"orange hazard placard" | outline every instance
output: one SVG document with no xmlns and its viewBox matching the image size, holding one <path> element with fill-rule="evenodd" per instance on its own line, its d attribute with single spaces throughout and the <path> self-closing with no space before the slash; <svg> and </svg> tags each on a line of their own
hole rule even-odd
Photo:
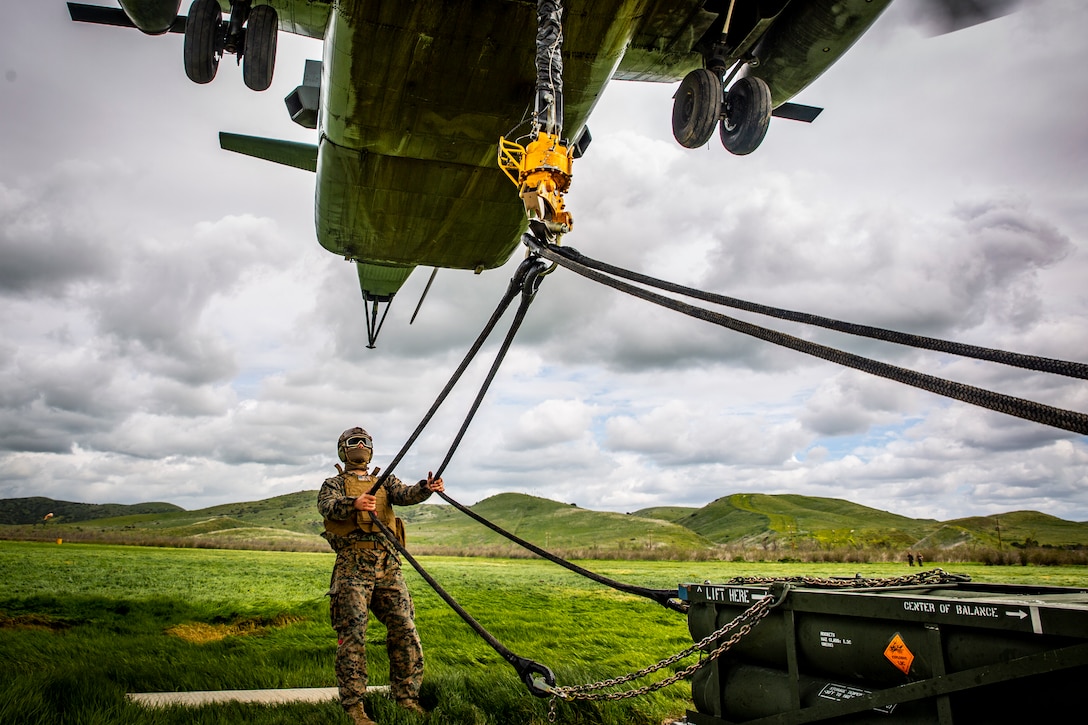
<svg viewBox="0 0 1088 725">
<path fill-rule="evenodd" d="M 910 669 L 914 656 L 907 647 L 899 633 L 896 633 L 891 640 L 884 651 L 884 655 L 894 666 L 905 674 L 909 674 Z"/>
</svg>

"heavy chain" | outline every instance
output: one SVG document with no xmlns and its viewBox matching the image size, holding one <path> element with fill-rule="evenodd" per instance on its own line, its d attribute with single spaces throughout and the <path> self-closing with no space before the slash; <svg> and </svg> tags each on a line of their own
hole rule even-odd
<svg viewBox="0 0 1088 725">
<path fill-rule="evenodd" d="M 557 716 L 556 709 L 557 699 L 597 701 L 612 701 L 644 695 L 666 687 L 692 675 L 696 670 L 721 656 L 751 631 L 782 598 L 768 595 L 747 609 L 737 617 L 702 640 L 678 653 L 636 672 L 590 684 L 552 688 L 552 697 L 549 703 L 548 720 L 554 724 Z M 659 681 L 637 688 L 616 692 L 595 692 L 639 679 L 671 665 L 713 644 L 735 628 L 733 634 L 703 658 Z"/>
<path fill-rule="evenodd" d="M 740 585 L 763 585 L 783 582 L 813 587 L 834 588 L 876 588 L 902 586 L 930 585 L 970 581 L 970 576 L 949 573 L 940 568 L 909 575 L 883 578 L 866 578 L 859 575 L 852 578 L 827 578 L 798 576 L 794 577 L 735 577 L 726 583 Z"/>
<path fill-rule="evenodd" d="M 869 578 L 858 576 L 850 578 L 792 577 L 735 577 L 727 583 L 742 585 L 785 585 L 779 594 L 765 596 L 730 622 L 687 649 L 634 673 L 585 685 L 555 687 L 551 689 L 552 696 L 549 702 L 548 721 L 553 724 L 557 718 L 557 700 L 613 701 L 642 695 L 659 690 L 691 675 L 701 667 L 718 658 L 748 634 L 777 604 L 783 600 L 791 585 L 831 588 L 873 588 L 926 585 L 971 581 L 969 576 L 948 573 L 939 567 L 931 570 L 897 577 Z M 666 678 L 639 688 L 616 692 L 596 692 L 638 679 L 669 666 L 713 644 L 735 628 L 734 633 L 703 658 Z"/>
</svg>

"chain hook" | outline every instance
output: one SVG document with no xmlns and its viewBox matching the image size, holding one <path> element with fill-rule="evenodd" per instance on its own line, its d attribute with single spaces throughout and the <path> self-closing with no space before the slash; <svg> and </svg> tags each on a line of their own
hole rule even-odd
<svg viewBox="0 0 1088 725">
<path fill-rule="evenodd" d="M 517 672 L 532 695 L 539 697 L 556 696 L 555 688 L 556 680 L 554 673 L 545 665 L 510 653 L 506 658 Z"/>
<path fill-rule="evenodd" d="M 768 608 L 776 608 L 782 604 L 787 598 L 792 587 L 790 583 L 780 581 L 772 584 L 769 590 L 770 595 L 774 598 Z"/>
</svg>

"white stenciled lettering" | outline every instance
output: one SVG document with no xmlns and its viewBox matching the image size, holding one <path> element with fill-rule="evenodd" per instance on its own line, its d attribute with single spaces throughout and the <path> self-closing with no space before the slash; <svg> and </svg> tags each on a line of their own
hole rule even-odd
<svg viewBox="0 0 1088 725">
<path fill-rule="evenodd" d="M 820 631 L 820 644 L 822 647 L 833 648 L 840 645 L 846 646 L 852 644 L 852 639 L 839 636 L 836 632 L 830 631 Z"/>
<path fill-rule="evenodd" d="M 725 590 L 721 588 L 712 588 L 707 590 L 707 599 L 710 601 L 725 601 Z"/>
<path fill-rule="evenodd" d="M 999 616 L 997 607 L 993 606 L 972 605 L 962 604 L 958 604 L 954 606 L 956 614 L 961 615 L 979 617 L 993 617 L 995 618 Z"/>
<path fill-rule="evenodd" d="M 936 605 L 930 602 L 914 601 L 904 601 L 903 606 L 905 611 L 931 613 L 936 611 Z"/>
<path fill-rule="evenodd" d="M 739 589 L 730 589 L 729 592 L 730 601 L 734 603 L 742 603 L 747 604 L 749 601 L 749 593 L 747 590 Z"/>
</svg>

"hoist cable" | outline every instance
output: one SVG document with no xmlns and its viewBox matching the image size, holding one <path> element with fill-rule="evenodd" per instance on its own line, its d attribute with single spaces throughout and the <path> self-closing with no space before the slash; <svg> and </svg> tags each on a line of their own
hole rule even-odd
<svg viewBox="0 0 1088 725">
<path fill-rule="evenodd" d="M 532 250 L 584 277 L 672 310 L 784 347 L 964 402 L 1024 419 L 1081 434 L 1088 434 L 1088 415 L 1011 396 L 944 379 L 881 362 L 798 338 L 778 331 L 762 327 L 670 298 L 612 278 L 558 252 L 554 246 L 541 244 L 532 236 L 524 234 L 523 238 Z"/>
<path fill-rule="evenodd" d="M 396 465 L 405 455 L 447 397 L 518 292 L 523 292 L 523 300 L 506 340 L 489 377 L 489 382 L 524 316 L 528 306 L 539 283 L 541 273 L 546 265 L 534 255 L 522 262 L 515 273 L 506 292 L 489 321 L 445 387 L 401 450 L 369 491 L 372 496 L 382 487 Z M 394 532 L 371 511 L 370 517 L 388 541 L 409 562 L 431 587 L 489 646 L 512 666 L 532 694 L 541 697 L 547 696 L 555 684 L 555 676 L 548 667 L 516 654 L 503 645 L 463 608 L 422 566 L 401 543 Z M 482 395 L 482 391 L 477 401 L 477 408 Z M 461 432 L 467 428 L 467 421 Z"/>
<path fill-rule="evenodd" d="M 535 264 L 526 272 L 522 289 L 522 301 L 511 324 L 506 336 L 497 353 L 490 369 L 461 427 L 455 437 L 445 457 L 434 473 L 435 478 L 440 477 L 452 458 L 463 437 L 480 406 L 500 366 L 504 360 L 509 348 L 525 317 L 529 307 L 542 280 L 542 275 L 546 266 L 539 258 L 534 258 Z"/>
<path fill-rule="evenodd" d="M 370 491 L 371 496 L 383 485 L 385 479 L 418 437 L 460 377 L 518 291 L 522 292 L 522 301 L 505 339 L 468 415 L 434 477 L 439 477 L 453 455 L 484 397 L 522 322 L 539 286 L 546 266 L 537 256 L 524 260 L 515 274 L 507 291 L 489 322 L 449 382 L 408 441 Z M 547 666 L 516 654 L 502 644 L 463 608 L 405 548 L 394 533 L 371 511 L 370 517 L 393 547 L 405 558 L 436 593 L 498 654 L 512 666 L 532 694 L 539 697 L 549 696 L 555 684 L 555 676 Z M 613 581 L 558 558 L 528 542 L 518 539 L 452 499 L 443 492 L 438 492 L 441 497 L 469 516 L 542 556 L 596 581 L 630 593 L 647 596 L 675 609 L 681 605 L 660 600 L 672 590 L 651 590 Z"/>
<path fill-rule="evenodd" d="M 372 496 L 382 487 L 397 465 L 407 453 L 448 396 L 486 340 L 510 304 L 522 288 L 529 271 L 539 264 L 539 260 L 530 257 L 520 264 L 510 282 L 507 290 L 488 322 L 466 354 L 461 363 L 416 428 L 390 463 L 385 467 L 380 476 L 368 493 Z"/>
<path fill-rule="evenodd" d="M 438 492 L 439 496 L 463 513 L 516 544 L 552 562 L 599 583 L 617 590 L 647 598 L 675 611 L 686 612 L 688 607 L 677 599 L 676 591 L 671 589 L 652 589 L 617 581 L 583 568 L 545 550 L 515 535 L 468 508 L 443 492 Z M 522 322 L 545 272 L 543 262 L 539 262 L 538 266 L 528 270 L 524 278 L 523 300 L 516 313 L 514 320 L 485 380 L 480 389 L 473 404 L 444 459 L 434 473 L 435 478 L 440 477 L 453 456 L 484 398 Z"/>
<path fill-rule="evenodd" d="M 562 19 L 563 11 L 563 3 L 558 0 L 537 0 L 537 29 L 535 58 L 536 76 L 536 96 L 534 117 L 535 131 L 542 127 L 549 134 L 561 134 L 564 121 L 563 78 L 563 61 L 562 57 L 563 33 Z"/>
<path fill-rule="evenodd" d="M 713 303 L 763 315 L 912 347 L 931 350 L 998 363 L 1031 370 L 1084 379 L 1088 379 L 1088 363 L 1048 358 L 982 347 L 832 319 L 807 313 L 777 308 L 684 286 L 625 269 L 585 256 L 574 248 L 551 246 L 552 250 L 589 268 L 656 288 Z"/>
</svg>

